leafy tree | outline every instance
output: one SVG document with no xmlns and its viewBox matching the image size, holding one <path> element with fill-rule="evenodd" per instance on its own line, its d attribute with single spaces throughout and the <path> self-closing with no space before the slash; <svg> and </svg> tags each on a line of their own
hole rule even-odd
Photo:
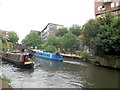
<svg viewBox="0 0 120 90">
<path fill-rule="evenodd" d="M 2 40 L 0 40 L 0 51 L 2 51 Z"/>
<path fill-rule="evenodd" d="M 14 43 L 18 42 L 19 38 L 17 34 L 15 33 L 17 32 L 12 31 L 10 32 L 9 33 L 9 38 L 12 43 Z"/>
<path fill-rule="evenodd" d="M 62 43 L 62 47 L 65 49 L 70 49 L 71 51 L 77 48 L 77 40 L 75 35 L 70 32 L 68 33 L 67 34 L 63 36 L 61 43 Z"/>
<path fill-rule="evenodd" d="M 81 26 L 77 25 L 78 24 L 73 24 L 69 29 L 74 35 L 79 36 L 82 32 Z"/>
<path fill-rule="evenodd" d="M 55 46 L 51 45 L 46 45 L 48 46 L 44 47 L 44 51 L 49 52 L 55 52 Z"/>
<path fill-rule="evenodd" d="M 32 47 L 39 46 L 40 46 L 41 42 L 41 38 L 40 38 L 38 33 L 33 31 L 29 33 L 25 38 L 25 39 L 22 40 L 22 44 L 25 46 L 30 46 L 28 47 L 34 46 Z"/>
<path fill-rule="evenodd" d="M 111 14 L 108 14 L 108 13 L 100 17 L 95 19 L 96 20 L 91 20 L 84 25 L 83 28 L 84 32 L 84 36 L 85 44 L 91 48 L 93 48 L 96 54 L 105 54 L 116 55 L 120 55 L 120 19 L 118 18 L 117 18 Z"/>
<path fill-rule="evenodd" d="M 56 31 L 55 36 L 60 37 L 64 36 L 67 32 L 68 34 L 68 29 L 64 27 L 65 28 L 60 28 Z"/>
<path fill-rule="evenodd" d="M 58 46 L 59 43 L 58 38 L 54 36 L 49 36 L 47 39 L 46 43 L 47 43 L 54 46 L 58 47 L 59 45 Z"/>
<path fill-rule="evenodd" d="M 8 42 L 7 39 L 2 39 L 2 51 L 7 51 L 8 49 L 7 44 L 8 46 Z"/>
<path fill-rule="evenodd" d="M 2 51 L 2 31 L 0 29 L 0 51 Z"/>
<path fill-rule="evenodd" d="M 102 25 L 100 27 L 100 31 L 102 32 L 99 32 L 94 40 L 94 44 L 101 49 L 101 51 L 105 54 L 110 54 L 115 55 L 113 54 L 117 55 L 120 54 L 120 19 L 116 20 L 115 19 L 117 18 L 112 18 L 114 17 L 110 18 L 110 19 L 114 19 L 110 21 L 112 22 L 108 22 L 108 24 Z"/>
<path fill-rule="evenodd" d="M 83 30 L 83 34 L 84 38 L 83 36 L 84 40 L 84 44 L 88 46 L 89 48 L 93 48 L 94 47 L 93 42 L 93 40 L 96 36 L 99 31 L 99 27 L 100 25 L 96 20 L 92 19 L 90 20 L 85 24 L 84 24 L 82 28 Z"/>
<path fill-rule="evenodd" d="M 49 36 L 46 41 L 43 45 L 42 47 L 45 51 L 49 51 L 50 52 L 52 51 L 52 52 L 55 51 L 55 48 L 59 48 L 61 45 L 60 44 L 59 38 L 55 36 Z M 52 49 L 53 49 L 53 51 L 50 49 L 50 45 Z M 54 49 L 53 49 L 54 48 Z"/>
<path fill-rule="evenodd" d="M 2 31 L 0 29 L 0 39 L 2 39 Z"/>
</svg>

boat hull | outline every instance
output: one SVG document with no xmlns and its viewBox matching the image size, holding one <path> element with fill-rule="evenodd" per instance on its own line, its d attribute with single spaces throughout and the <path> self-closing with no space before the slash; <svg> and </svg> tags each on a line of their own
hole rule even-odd
<svg viewBox="0 0 120 90">
<path fill-rule="evenodd" d="M 58 57 L 56 54 L 52 53 L 53 54 L 49 53 L 41 52 L 37 52 L 33 55 L 35 56 L 47 59 L 58 61 L 63 61 L 63 57 L 59 55 Z"/>
<path fill-rule="evenodd" d="M 33 63 L 32 59 L 29 59 L 27 54 L 14 53 L 8 52 L 0 52 L 1 56 L 0 56 L 2 60 L 2 61 L 6 61 L 11 63 L 17 66 L 17 67 L 24 68 L 33 68 L 34 66 L 34 61 Z"/>
<path fill-rule="evenodd" d="M 34 67 L 34 63 L 32 61 L 31 64 L 25 64 L 22 62 L 17 62 L 13 60 L 6 58 L 2 57 L 2 61 L 6 61 L 15 65 L 20 68 L 30 68 L 30 69 Z"/>
</svg>

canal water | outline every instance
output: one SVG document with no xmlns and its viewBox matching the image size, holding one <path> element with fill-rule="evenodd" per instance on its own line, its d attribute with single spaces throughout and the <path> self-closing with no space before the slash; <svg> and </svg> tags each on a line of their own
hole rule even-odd
<svg viewBox="0 0 120 90">
<path fill-rule="evenodd" d="M 6 75 L 9 79 L 10 77 L 12 87 L 15 88 L 118 88 L 120 80 L 119 75 L 120 75 L 120 71 L 106 68 L 100 67 L 95 66 L 82 61 L 83 60 L 69 59 L 65 58 L 63 62 L 59 62 L 50 60 L 43 59 L 35 57 L 34 59 L 35 63 L 34 69 L 29 70 L 27 69 L 22 69 L 18 68 L 13 65 L 6 62 L 2 62 L 2 64 L 0 64 L 0 71 L 1 71 L 3 75 Z"/>
</svg>

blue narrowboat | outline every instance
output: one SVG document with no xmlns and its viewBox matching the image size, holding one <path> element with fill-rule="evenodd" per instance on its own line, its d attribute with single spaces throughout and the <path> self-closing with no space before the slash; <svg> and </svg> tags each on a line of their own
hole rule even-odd
<svg viewBox="0 0 120 90">
<path fill-rule="evenodd" d="M 33 55 L 35 56 L 43 58 L 48 59 L 59 61 L 63 61 L 63 57 L 58 53 L 51 53 L 40 51 L 42 52 L 37 52 Z"/>
</svg>

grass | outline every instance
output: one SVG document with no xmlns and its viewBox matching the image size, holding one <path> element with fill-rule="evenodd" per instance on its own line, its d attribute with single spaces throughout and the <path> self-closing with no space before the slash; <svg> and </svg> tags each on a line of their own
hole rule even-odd
<svg viewBox="0 0 120 90">
<path fill-rule="evenodd" d="M 10 84 L 11 82 L 11 80 L 5 75 L 3 75 L 2 77 L 2 81 L 3 80 Z"/>
</svg>

